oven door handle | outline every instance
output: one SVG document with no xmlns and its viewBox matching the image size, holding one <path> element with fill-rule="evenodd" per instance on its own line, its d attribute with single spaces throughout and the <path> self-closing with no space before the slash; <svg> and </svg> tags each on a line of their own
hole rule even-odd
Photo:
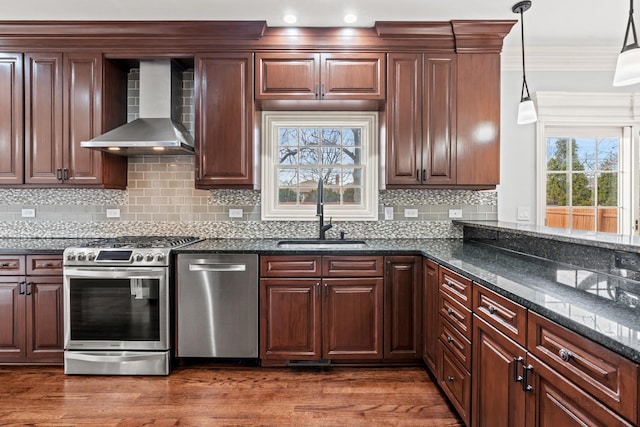
<svg viewBox="0 0 640 427">
<path fill-rule="evenodd" d="M 103 354 L 97 354 L 82 352 L 77 352 L 67 351 L 65 354 L 65 358 L 68 359 L 91 362 L 128 362 L 145 361 L 149 359 L 149 354 L 143 354 L 141 353 L 129 355 L 121 355 L 111 354 L 107 355 Z"/>
<path fill-rule="evenodd" d="M 104 268 L 102 269 L 96 268 L 90 269 L 68 269 L 64 270 L 64 275 L 69 277 L 78 278 L 98 278 L 102 279 L 107 278 L 142 279 L 149 278 L 156 278 L 165 274 L 166 269 L 161 268 L 157 268 L 145 270 L 133 269 L 122 269 Z"/>
</svg>

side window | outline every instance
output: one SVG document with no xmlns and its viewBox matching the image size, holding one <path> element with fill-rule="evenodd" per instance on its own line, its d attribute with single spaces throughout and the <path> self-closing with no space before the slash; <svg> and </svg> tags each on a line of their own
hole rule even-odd
<svg viewBox="0 0 640 427">
<path fill-rule="evenodd" d="M 621 207 L 620 186 L 620 152 L 622 133 L 621 128 L 599 129 L 580 128 L 570 129 L 546 128 L 546 209 L 545 213 L 547 226 L 581 230 L 615 233 L 620 233 Z"/>
</svg>

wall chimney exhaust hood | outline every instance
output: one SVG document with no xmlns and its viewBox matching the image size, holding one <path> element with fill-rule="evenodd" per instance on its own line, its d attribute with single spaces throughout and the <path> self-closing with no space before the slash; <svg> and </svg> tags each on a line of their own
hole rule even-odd
<svg viewBox="0 0 640 427">
<path fill-rule="evenodd" d="M 174 97 L 179 98 L 181 91 L 180 79 L 177 71 L 172 65 L 171 60 L 140 60 L 140 82 L 139 86 L 140 100 L 139 118 L 105 133 L 88 141 L 81 141 L 81 147 L 100 150 L 123 156 L 143 155 L 178 154 L 194 154 L 194 139 L 179 121 L 180 113 L 180 104 L 173 101 Z"/>
</svg>

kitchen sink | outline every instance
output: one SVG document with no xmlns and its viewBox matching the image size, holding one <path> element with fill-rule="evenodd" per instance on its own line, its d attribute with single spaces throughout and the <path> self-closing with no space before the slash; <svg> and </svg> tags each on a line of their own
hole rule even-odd
<svg viewBox="0 0 640 427">
<path fill-rule="evenodd" d="M 364 241 L 358 240 L 325 240 L 313 239 L 311 240 L 284 240 L 277 242 L 277 247 L 285 249 L 360 249 L 365 248 L 369 245 Z"/>
</svg>

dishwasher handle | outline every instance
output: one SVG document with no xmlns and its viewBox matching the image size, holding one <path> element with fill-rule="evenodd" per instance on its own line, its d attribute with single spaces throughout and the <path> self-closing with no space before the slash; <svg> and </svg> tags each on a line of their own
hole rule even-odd
<svg viewBox="0 0 640 427">
<path fill-rule="evenodd" d="M 247 270 L 246 264 L 239 264 L 217 263 L 208 263 L 206 264 L 189 264 L 189 271 L 214 272 L 243 272 Z"/>
</svg>

